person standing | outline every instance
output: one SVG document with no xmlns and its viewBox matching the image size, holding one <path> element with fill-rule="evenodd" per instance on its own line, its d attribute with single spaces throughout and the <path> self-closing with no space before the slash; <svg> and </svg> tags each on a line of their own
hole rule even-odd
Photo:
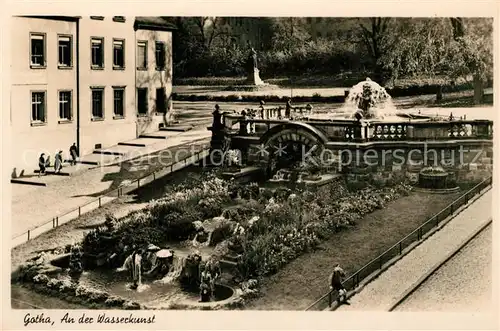
<svg viewBox="0 0 500 331">
<path fill-rule="evenodd" d="M 342 303 L 348 304 L 346 296 L 346 291 L 343 285 L 342 286 L 342 281 L 343 279 L 346 275 L 344 271 L 340 266 L 339 264 L 336 264 L 331 275 L 330 276 L 330 290 L 332 291 L 334 290 L 338 292 L 338 300 L 339 304 Z"/>
<path fill-rule="evenodd" d="M 285 118 L 288 118 L 288 120 L 291 116 L 291 112 L 293 107 L 292 106 L 291 102 L 291 98 L 288 98 L 286 105 L 285 112 Z"/>
<path fill-rule="evenodd" d="M 62 151 L 58 151 L 60 152 L 56 153 L 54 160 L 54 167 L 55 173 L 60 173 L 60 172 L 62 168 L 63 159 L 62 155 Z"/>
<path fill-rule="evenodd" d="M 79 152 L 77 147 L 76 144 L 77 143 L 73 143 L 69 150 L 72 159 L 71 161 L 71 165 L 75 165 L 77 162 L 77 157 L 79 156 Z"/>
</svg>

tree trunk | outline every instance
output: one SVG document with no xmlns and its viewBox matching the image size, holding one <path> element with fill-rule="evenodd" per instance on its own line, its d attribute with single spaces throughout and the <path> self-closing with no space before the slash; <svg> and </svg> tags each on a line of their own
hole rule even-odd
<svg viewBox="0 0 500 331">
<path fill-rule="evenodd" d="M 473 81 L 474 87 L 474 103 L 477 105 L 482 103 L 483 99 L 484 92 L 484 88 L 483 81 L 479 75 L 474 75 Z"/>
</svg>

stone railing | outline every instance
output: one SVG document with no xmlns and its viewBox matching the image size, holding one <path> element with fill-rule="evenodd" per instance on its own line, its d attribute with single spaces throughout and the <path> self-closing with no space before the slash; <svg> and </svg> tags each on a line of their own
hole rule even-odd
<svg viewBox="0 0 500 331">
<path fill-rule="evenodd" d="M 301 118 L 307 115 L 312 114 L 313 107 L 309 104 L 303 106 L 291 106 L 289 110 L 287 111 L 286 107 L 280 107 L 282 106 L 274 107 L 266 107 L 252 108 L 246 109 L 241 112 L 242 115 L 253 119 L 296 119 Z"/>
<path fill-rule="evenodd" d="M 304 118 L 299 122 L 308 124 L 322 131 L 329 141 L 352 142 L 385 141 L 410 141 L 464 139 L 482 139 L 491 140 L 493 136 L 493 122 L 488 120 L 468 120 L 425 122 L 410 121 L 392 122 L 375 121 L 335 120 L 308 119 Z M 227 132 L 236 134 L 240 136 L 260 136 L 274 126 L 298 121 L 294 119 L 285 119 L 278 117 L 273 117 L 269 119 L 242 115 L 235 113 L 225 113 L 223 116 L 222 125 Z M 267 108 L 270 114 L 274 114 L 277 108 Z M 239 123 L 238 129 L 234 126 Z"/>
</svg>

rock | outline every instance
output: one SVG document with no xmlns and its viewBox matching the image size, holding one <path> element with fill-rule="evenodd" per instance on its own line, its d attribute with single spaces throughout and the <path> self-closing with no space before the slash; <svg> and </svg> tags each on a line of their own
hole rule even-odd
<svg viewBox="0 0 500 331">
<path fill-rule="evenodd" d="M 253 289 L 257 287 L 258 283 L 259 282 L 255 279 L 250 279 L 247 281 L 247 285 L 249 289 Z"/>
<path fill-rule="evenodd" d="M 202 229 L 201 231 L 197 233 L 196 240 L 199 243 L 205 243 L 208 239 L 210 234 Z"/>
<path fill-rule="evenodd" d="M 125 301 L 122 306 L 124 309 L 131 310 L 136 310 L 140 309 L 140 304 L 136 302 L 130 301 Z"/>
<path fill-rule="evenodd" d="M 256 222 L 260 220 L 260 217 L 258 216 L 253 216 L 248 222 L 249 226 L 251 226 Z"/>
<path fill-rule="evenodd" d="M 195 221 L 192 223 L 196 230 L 197 231 L 203 230 L 203 222 L 201 221 Z"/>
</svg>

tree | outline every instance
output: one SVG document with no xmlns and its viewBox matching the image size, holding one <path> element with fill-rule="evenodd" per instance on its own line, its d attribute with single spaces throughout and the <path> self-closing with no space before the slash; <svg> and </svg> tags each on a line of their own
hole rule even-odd
<svg viewBox="0 0 500 331">
<path fill-rule="evenodd" d="M 296 48 L 303 46 L 303 44 L 311 39 L 309 32 L 305 28 L 303 22 L 303 18 L 291 17 L 285 17 L 281 18 L 275 18 L 272 27 L 272 35 L 273 33 L 272 43 L 274 46 L 274 50 L 282 51 L 286 53 L 293 53 Z"/>
<path fill-rule="evenodd" d="M 376 78 L 375 79 L 380 81 L 383 80 L 382 74 L 383 66 L 380 60 L 385 53 L 387 47 L 385 42 L 386 40 L 388 29 L 392 19 L 390 18 L 373 17 L 366 19 L 360 19 L 360 24 L 359 22 L 361 40 L 372 60 L 372 64 Z"/>
<path fill-rule="evenodd" d="M 461 77 L 466 79 L 472 75 L 474 84 L 474 99 L 476 103 L 481 103 L 484 87 L 484 81 L 492 78 L 493 59 L 492 26 L 492 19 L 476 18 L 469 19 L 459 18 L 406 18 L 397 19 L 384 39 L 385 46 L 387 50 L 379 59 L 385 69 L 391 72 L 392 80 L 397 79 L 400 75 L 409 76 L 422 74 L 428 77 L 436 75 L 445 74 L 454 79 Z M 438 100 L 440 94 L 440 90 L 438 90 Z"/>
<path fill-rule="evenodd" d="M 493 73 L 493 41 L 492 37 L 493 29 L 493 20 L 488 18 L 472 18 L 468 19 L 458 18 L 450 18 L 453 31 L 453 41 L 450 43 L 448 55 L 449 73 L 451 77 L 467 77 L 472 75 L 474 87 L 474 103 L 480 104 L 483 98 L 485 81 L 492 79 Z"/>
<path fill-rule="evenodd" d="M 423 74 L 428 77 L 433 76 L 441 72 L 446 61 L 448 40 L 452 35 L 446 33 L 446 19 L 414 18 L 403 18 L 395 20 L 390 33 L 388 33 L 384 41 L 386 45 L 387 51 L 380 57 L 380 61 L 384 69 L 389 72 L 393 81 L 400 76 L 414 76 Z"/>
</svg>

